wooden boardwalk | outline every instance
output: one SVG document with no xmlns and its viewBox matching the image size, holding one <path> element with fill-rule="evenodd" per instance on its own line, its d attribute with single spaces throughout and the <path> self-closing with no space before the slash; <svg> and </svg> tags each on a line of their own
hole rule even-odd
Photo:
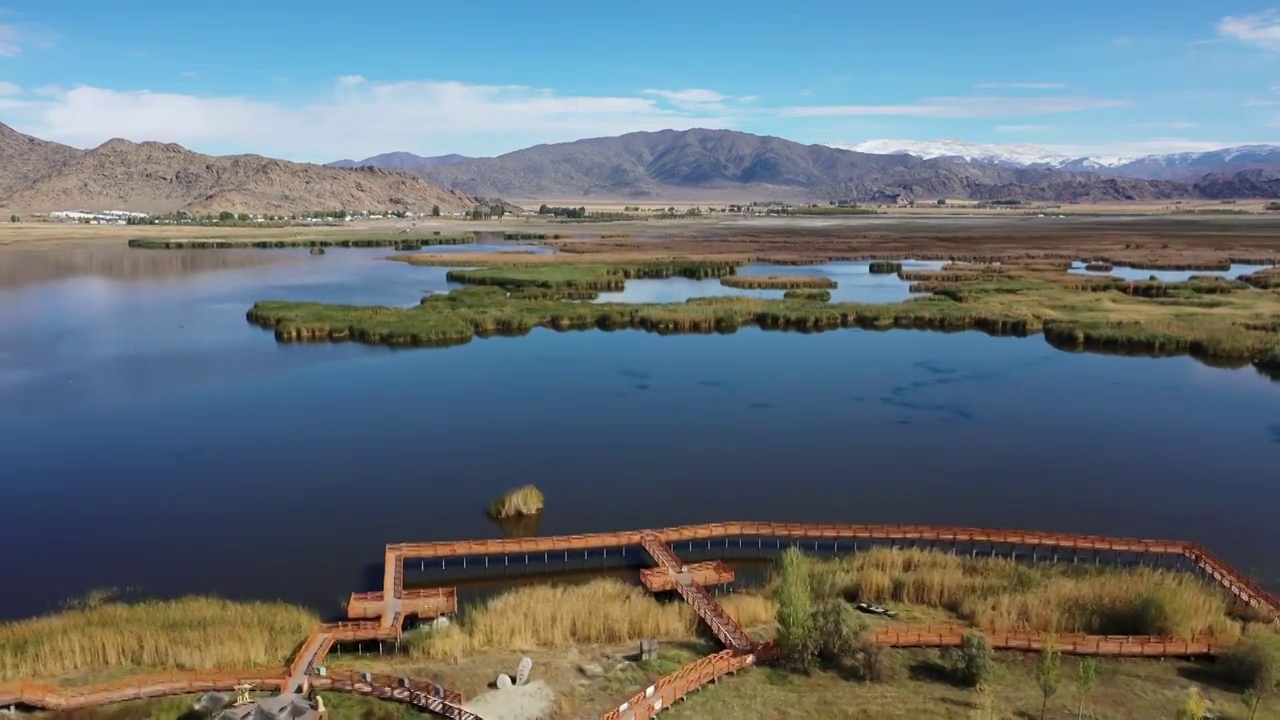
<svg viewBox="0 0 1280 720">
<path fill-rule="evenodd" d="M 829 542 L 834 550 L 857 550 L 859 542 L 889 542 L 946 549 L 988 547 L 994 555 L 998 547 L 1015 557 L 1021 552 L 1033 559 L 1079 558 L 1079 553 L 1129 554 L 1140 558 L 1175 557 L 1220 585 L 1242 603 L 1280 619 L 1280 600 L 1204 548 L 1189 542 L 1024 531 L 932 526 L 803 524 L 752 522 L 728 522 L 620 532 L 526 538 L 389 544 L 386 548 L 382 590 L 352 594 L 347 605 L 347 621 L 318 625 L 303 642 L 288 667 L 277 673 L 254 671 L 156 673 L 72 688 L 33 681 L 0 683 L 0 707 L 17 706 L 45 709 L 74 709 L 147 698 L 230 689 L 247 683 L 259 690 L 353 692 L 406 703 L 454 720 L 482 720 L 465 709 L 459 692 L 429 681 L 351 673 L 317 675 L 316 670 L 337 643 L 399 641 L 407 617 L 428 619 L 457 612 L 457 597 L 454 588 L 404 589 L 405 560 L 532 555 L 548 560 L 553 553 L 640 547 L 656 565 L 640 572 L 641 583 L 652 592 L 676 591 L 727 649 L 700 659 L 664 677 L 603 716 L 605 720 L 646 720 L 704 685 L 777 655 L 776 645 L 755 642 L 704 587 L 733 581 L 733 571 L 721 561 L 683 564 L 670 543 L 738 539 L 781 547 L 806 541 Z M 1211 638 L 1179 639 L 1138 636 L 1059 635 L 1053 639 L 1062 653 L 1130 657 L 1189 657 L 1218 654 L 1225 646 Z M 891 647 L 946 647 L 959 645 L 966 628 L 957 626 L 903 626 L 877 627 L 873 641 Z M 995 649 L 1038 650 L 1044 646 L 1046 634 L 1023 632 L 987 632 L 988 641 Z"/>
</svg>

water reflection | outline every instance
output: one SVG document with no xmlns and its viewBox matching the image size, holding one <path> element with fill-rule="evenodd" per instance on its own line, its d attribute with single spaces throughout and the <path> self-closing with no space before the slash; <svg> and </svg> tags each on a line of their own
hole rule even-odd
<svg viewBox="0 0 1280 720">
<path fill-rule="evenodd" d="M 1268 265 L 1232 264 L 1228 270 L 1195 270 L 1191 271 L 1173 270 L 1154 270 L 1117 266 L 1108 271 L 1092 271 L 1086 269 L 1086 262 L 1073 262 L 1069 272 L 1073 274 L 1096 276 L 1111 276 L 1130 281 L 1148 280 L 1153 276 L 1160 281 L 1169 282 L 1180 282 L 1189 280 L 1193 276 L 1213 276 L 1234 279 L 1263 270 L 1272 268 Z"/>
<path fill-rule="evenodd" d="M 753 264 L 738 268 L 738 274 L 745 276 L 761 276 L 774 275 L 827 277 L 837 282 L 838 286 L 830 291 L 832 302 L 889 303 L 900 302 L 911 298 L 910 283 L 899 279 L 896 274 L 870 274 L 868 262 L 830 262 L 816 265 L 792 266 Z M 602 293 L 595 302 L 648 303 L 677 303 L 700 297 L 750 297 L 766 299 L 781 299 L 785 291 L 733 288 L 722 285 L 718 279 L 697 280 L 676 277 L 664 279 L 628 280 L 623 291 Z M 944 266 L 944 262 L 907 261 L 902 263 L 905 269 L 936 270 Z"/>
</svg>

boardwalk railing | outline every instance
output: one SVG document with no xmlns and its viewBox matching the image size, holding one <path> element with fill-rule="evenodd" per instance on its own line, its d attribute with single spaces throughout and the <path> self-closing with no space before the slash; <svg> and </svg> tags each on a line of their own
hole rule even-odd
<svg viewBox="0 0 1280 720">
<path fill-rule="evenodd" d="M 644 572 L 645 586 L 657 591 L 675 588 L 728 649 L 692 663 L 664 677 L 605 716 L 605 720 L 643 720 L 651 717 L 697 688 L 757 662 L 775 658 L 779 649 L 770 642 L 759 646 L 701 585 L 732 580 L 732 571 L 709 562 L 686 566 L 669 546 L 671 542 L 739 538 L 836 541 L 857 540 L 969 544 L 1180 556 L 1243 602 L 1280 619 L 1280 600 L 1204 548 L 1187 542 L 1039 532 L 937 526 L 833 525 L 750 522 L 727 522 L 660 529 L 531 538 L 388 544 L 382 592 L 354 593 L 348 607 L 354 620 L 316 626 L 281 675 L 239 671 L 159 673 L 73 688 L 32 681 L 0 683 L 0 706 L 19 705 L 49 709 L 75 709 L 136 699 L 219 690 L 247 683 L 261 690 L 293 690 L 304 677 L 314 688 L 359 693 L 405 702 L 455 720 L 481 720 L 461 706 L 461 694 L 433 683 L 352 673 L 320 676 L 312 674 L 335 643 L 399 639 L 406 614 L 436 615 L 456 611 L 456 594 L 452 588 L 404 590 L 405 559 L 551 552 L 642 546 L 659 566 Z M 1158 657 L 1211 655 L 1221 652 L 1226 645 L 1211 638 L 1176 639 L 1142 636 L 1102 636 L 1060 634 L 1053 641 L 1064 654 Z M 880 627 L 873 636 L 876 643 L 898 647 L 945 647 L 959 645 L 967 628 L 952 626 Z M 1046 634 L 1028 632 L 984 632 L 993 649 L 1037 650 L 1045 646 Z"/>
<path fill-rule="evenodd" d="M 467 556 L 544 553 L 644 545 L 646 538 L 664 543 L 739 537 L 826 540 L 916 541 L 936 543 L 985 543 L 1004 546 L 1116 552 L 1186 557 L 1246 604 L 1280 616 L 1280 600 L 1199 545 L 1183 541 L 1159 540 L 1018 530 L 1005 530 L 946 526 L 809 524 L 756 522 L 724 522 L 646 530 L 541 537 L 388 544 L 386 548 L 387 578 L 393 585 L 383 591 L 394 592 L 394 579 L 403 569 L 403 560 Z"/>
<path fill-rule="evenodd" d="M 260 690 L 278 690 L 284 681 L 279 673 L 268 673 L 176 671 L 133 676 L 117 680 L 76 687 L 65 687 L 37 681 L 19 681 L 0 684 L 0 707 L 24 706 L 55 710 L 69 710 L 149 698 L 214 691 L 231 691 L 238 685 L 249 684 Z"/>
</svg>

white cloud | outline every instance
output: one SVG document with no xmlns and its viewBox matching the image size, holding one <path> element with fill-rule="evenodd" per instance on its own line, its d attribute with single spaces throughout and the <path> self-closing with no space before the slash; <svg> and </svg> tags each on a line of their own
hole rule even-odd
<svg viewBox="0 0 1280 720">
<path fill-rule="evenodd" d="M 647 89 L 641 91 L 645 94 L 657 96 L 678 103 L 696 104 L 711 103 L 718 103 L 728 99 L 729 97 L 713 90 L 698 88 L 677 90 Z"/>
<path fill-rule="evenodd" d="M 349 87 L 363 84 L 366 82 L 366 78 L 360 75 L 346 75 L 337 77 L 336 81 L 339 86 Z"/>
<path fill-rule="evenodd" d="M 1220 38 L 1251 44 L 1272 51 L 1280 50 L 1280 15 L 1274 10 L 1267 10 L 1256 14 L 1224 17 L 1217 25 L 1217 33 Z"/>
<path fill-rule="evenodd" d="M 1144 122 L 1130 123 L 1129 126 L 1134 128 L 1155 129 L 1193 129 L 1201 126 L 1197 123 L 1190 121 L 1178 120 L 1174 121 Z"/>
<path fill-rule="evenodd" d="M 195 71 L 184 71 L 179 74 L 185 78 L 193 78 L 198 77 L 199 73 Z"/>
<path fill-rule="evenodd" d="M 1055 96 L 1018 98 L 1004 97 L 944 97 L 928 99 L 915 104 L 887 105 L 797 106 L 783 108 L 779 113 L 784 117 L 894 116 L 928 118 L 997 118 L 1044 115 L 1102 109 L 1125 107 L 1133 103 L 1128 100 L 1102 99 L 1082 97 Z"/>
<path fill-rule="evenodd" d="M 739 103 L 754 103 L 758 101 L 760 97 L 753 95 L 749 95 L 736 98 Z"/>
<path fill-rule="evenodd" d="M 17 94 L 21 92 L 21 88 L 17 85 L 13 83 L 5 81 L 0 81 L 0 96 L 5 96 Z"/>
<path fill-rule="evenodd" d="M 17 25 L 9 24 L 0 24 L 0 56 L 11 57 L 21 54 L 22 46 L 26 40 L 25 33 Z"/>
<path fill-rule="evenodd" d="M 1242 104 L 1242 107 L 1248 108 L 1280 106 L 1280 100 L 1273 100 L 1251 99 Z"/>
<path fill-rule="evenodd" d="M 1050 125 L 996 125 L 995 130 L 999 132 L 1041 132 L 1049 130 L 1054 127 Z"/>
<path fill-rule="evenodd" d="M 205 152 L 256 152 L 295 159 L 326 161 L 338 157 L 362 157 L 392 150 L 409 150 L 426 154 L 449 152 L 489 154 L 546 142 L 558 142 L 644 130 L 730 127 L 736 122 L 705 102 L 698 111 L 662 107 L 654 97 L 566 96 L 550 90 L 439 81 L 407 82 L 351 81 L 353 76 L 336 80 L 334 94 L 304 105 L 290 105 L 274 100 L 109 89 L 85 86 L 68 89 L 46 88 L 47 94 L 5 120 L 36 136 L 88 148 L 113 137 L 174 142 Z"/>
<path fill-rule="evenodd" d="M 1065 84 L 1052 82 L 988 82 L 976 84 L 975 87 L 979 89 L 1027 89 L 1042 90 L 1063 89 L 1067 87 Z"/>
</svg>

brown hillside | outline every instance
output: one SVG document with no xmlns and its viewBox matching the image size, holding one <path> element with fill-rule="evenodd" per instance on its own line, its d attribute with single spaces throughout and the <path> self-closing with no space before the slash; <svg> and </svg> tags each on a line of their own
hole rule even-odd
<svg viewBox="0 0 1280 720">
<path fill-rule="evenodd" d="M 477 201 L 461 192 L 442 190 L 417 177 L 372 168 L 340 169 L 277 160 L 256 155 L 210 156 L 192 152 L 178 145 L 153 142 L 135 143 L 117 138 L 81 154 L 0 200 L 6 211 L 43 212 L 58 210 L 127 210 L 156 213 L 184 210 L 191 212 L 218 212 L 283 213 L 342 208 L 358 210 L 395 209 L 427 211 L 437 203 L 444 212 L 471 210 Z"/>
<path fill-rule="evenodd" d="M 83 151 L 57 143 L 42 140 L 16 131 L 0 122 L 0 199 L 36 180 L 58 170 L 66 164 L 81 155 Z"/>
</svg>

